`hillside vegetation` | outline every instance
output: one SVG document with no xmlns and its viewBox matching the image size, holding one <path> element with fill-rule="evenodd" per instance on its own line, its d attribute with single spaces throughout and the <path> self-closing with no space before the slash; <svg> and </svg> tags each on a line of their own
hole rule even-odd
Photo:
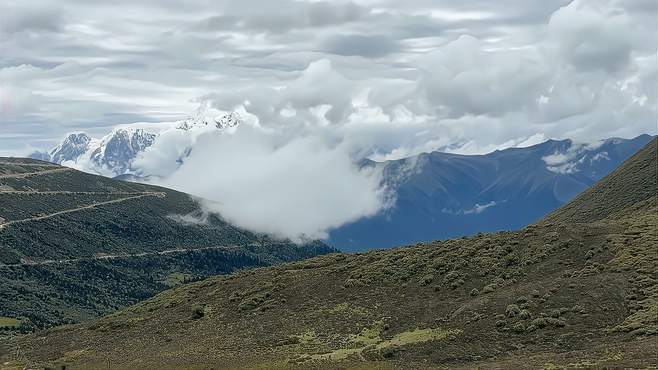
<svg viewBox="0 0 658 370">
<path fill-rule="evenodd" d="M 119 368 L 180 369 L 316 369 L 547 368 L 655 368 L 657 362 L 658 308 L 656 236 L 658 210 L 656 144 L 655 140 L 588 192 L 542 222 L 516 232 L 503 232 L 360 254 L 330 254 L 306 260 L 215 277 L 168 290 L 148 300 L 92 322 L 52 329 L 7 342 L 0 363 L 9 368 L 65 366 L 69 369 Z"/>
<path fill-rule="evenodd" d="M 214 215 L 205 215 L 197 202 L 186 194 L 159 187 L 124 182 L 87 174 L 67 168 L 35 160 L 0 158 L 0 317 L 19 321 L 20 325 L 5 326 L 23 331 L 59 324 L 76 322 L 110 312 L 142 300 L 170 287 L 212 275 L 227 273 L 241 268 L 267 265 L 309 257 L 333 251 L 321 242 L 300 246 L 287 242 L 276 241 L 235 227 Z"/>
</svg>

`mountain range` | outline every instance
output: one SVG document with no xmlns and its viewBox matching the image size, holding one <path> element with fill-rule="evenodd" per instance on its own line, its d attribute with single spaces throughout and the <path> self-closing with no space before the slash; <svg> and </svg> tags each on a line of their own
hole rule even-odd
<svg viewBox="0 0 658 370">
<path fill-rule="evenodd" d="M 481 155 L 466 155 L 438 152 L 424 153 L 413 157 L 382 162 L 363 160 L 358 165 L 378 169 L 392 201 L 390 206 L 372 217 L 364 218 L 329 231 L 327 244 L 345 251 L 360 251 L 430 240 L 452 238 L 484 232 L 515 229 L 530 224 L 564 204 L 610 172 L 651 140 L 651 135 L 642 135 L 632 139 L 615 138 L 588 144 L 576 143 L 570 140 L 551 140 L 524 148 L 511 148 Z M 189 119 L 155 126 L 128 125 L 119 127 L 101 139 L 94 139 L 83 133 L 70 134 L 59 145 L 49 152 L 33 153 L 32 157 L 127 181 L 148 182 L 153 175 L 135 159 L 161 138 L 172 133 L 189 137 L 185 145 L 172 148 L 171 167 L 175 169 L 194 148 L 194 137 L 205 130 L 221 130 L 237 127 L 241 121 L 240 116 L 234 112 L 214 117 L 208 116 L 206 111 L 200 110 Z M 162 170 L 158 175 L 166 174 L 168 170 Z"/>
<path fill-rule="evenodd" d="M 540 221 L 522 229 L 356 254 L 335 253 L 300 261 L 219 276 L 174 288 L 126 309 L 92 321 L 35 333 L 0 344 L 0 362 L 9 369 L 35 368 L 246 369 L 590 369 L 629 368 L 642 369 L 655 367 L 658 329 L 658 285 L 656 279 L 656 262 L 658 195 L 658 143 L 656 138 L 598 183 Z M 522 189 L 536 189 L 536 181 L 532 176 Z"/>
<path fill-rule="evenodd" d="M 153 145 L 163 133 L 175 131 L 192 136 L 204 130 L 215 129 L 221 130 L 238 126 L 242 122 L 238 113 L 232 112 L 214 117 L 208 116 L 205 110 L 199 110 L 192 116 L 180 121 L 161 123 L 154 125 L 143 125 L 135 124 L 118 126 L 105 136 L 99 139 L 93 138 L 85 133 L 80 132 L 68 134 L 59 145 L 49 151 L 36 151 L 29 155 L 30 158 L 76 167 L 85 171 L 112 177 L 123 175 L 132 175 L 140 170 L 132 166 L 137 156 Z M 179 161 L 190 153 L 191 147 L 182 149 L 179 154 Z"/>
<path fill-rule="evenodd" d="M 463 155 L 437 152 L 425 153 L 414 157 L 384 162 L 364 162 L 365 166 L 382 167 L 384 182 L 394 194 L 395 204 L 372 218 L 365 218 L 332 231 L 328 243 L 342 250 L 349 251 L 386 247 L 423 241 L 458 237 L 484 232 L 516 229 L 532 223 L 564 204 L 605 176 L 653 139 L 648 135 L 642 135 L 632 139 L 610 139 L 591 144 L 577 144 L 570 140 L 550 140 L 540 144 L 524 148 L 512 148 L 481 155 Z"/>
</svg>

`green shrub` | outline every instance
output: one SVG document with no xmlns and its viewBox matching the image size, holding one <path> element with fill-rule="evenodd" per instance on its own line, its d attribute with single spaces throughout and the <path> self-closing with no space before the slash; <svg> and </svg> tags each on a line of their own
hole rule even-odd
<svg viewBox="0 0 658 370">
<path fill-rule="evenodd" d="M 193 305 L 191 311 L 192 309 L 192 318 L 196 320 L 196 319 L 200 319 L 204 317 L 205 314 L 205 310 L 203 306 L 199 305 Z"/>
<path fill-rule="evenodd" d="M 543 317 L 542 317 L 534 319 L 531 323 L 531 325 L 537 328 L 543 328 L 547 326 L 548 326 L 548 322 L 547 318 Z"/>
<path fill-rule="evenodd" d="M 465 283 L 463 279 L 458 279 L 458 280 L 451 282 L 450 285 L 451 289 L 457 289 L 457 288 Z"/>
<path fill-rule="evenodd" d="M 584 307 L 580 305 L 576 305 L 572 307 L 571 311 L 575 313 L 582 313 L 580 314 L 586 313 L 586 311 Z"/>
<path fill-rule="evenodd" d="M 556 318 L 550 317 L 545 319 L 549 322 L 547 323 L 556 327 L 562 327 L 566 326 L 566 322 L 563 320 L 559 318 Z"/>
<path fill-rule="evenodd" d="M 521 296 L 519 297 L 518 297 L 516 301 L 518 301 L 516 302 L 520 304 L 524 303 L 527 303 L 529 300 L 529 298 L 525 296 Z"/>
<path fill-rule="evenodd" d="M 531 314 L 529 310 L 525 309 L 524 309 L 520 312 L 519 316 L 521 319 L 526 320 L 531 318 Z"/>
<path fill-rule="evenodd" d="M 506 307 L 505 315 L 510 318 L 518 316 L 520 314 L 521 310 L 518 305 L 514 304 L 511 304 Z"/>
<path fill-rule="evenodd" d="M 549 316 L 553 318 L 557 318 L 561 316 L 561 313 L 559 309 L 554 309 L 549 312 Z"/>
<path fill-rule="evenodd" d="M 523 323 L 519 322 L 512 327 L 512 331 L 513 331 L 516 333 L 521 333 L 525 331 L 526 329 Z"/>
<path fill-rule="evenodd" d="M 473 296 L 477 296 L 479 293 L 478 289 L 474 288 L 470 291 L 470 295 Z"/>
</svg>

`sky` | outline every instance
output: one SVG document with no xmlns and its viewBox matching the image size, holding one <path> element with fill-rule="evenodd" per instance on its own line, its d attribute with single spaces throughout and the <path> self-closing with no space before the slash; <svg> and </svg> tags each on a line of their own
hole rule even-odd
<svg viewBox="0 0 658 370">
<path fill-rule="evenodd" d="M 180 119 L 191 113 L 202 101 L 210 101 L 220 109 L 232 110 L 241 105 L 259 117 L 262 124 L 273 126 L 327 125 L 362 137 L 381 158 L 399 157 L 422 151 L 450 148 L 476 152 L 552 137 L 566 137 L 589 140 L 613 136 L 627 137 L 656 130 L 656 2 L 652 0 L 466 0 L 457 2 L 372 0 L 340 1 L 195 0 L 185 1 L 162 0 L 95 2 L 80 0 L 3 0 L 0 4 L 0 154 L 54 146 L 69 130 L 100 134 L 117 124 L 139 121 L 157 122 Z"/>
<path fill-rule="evenodd" d="M 116 0 L 109 2 L 78 0 L 3 0 L 0 4 L 0 155 L 21 155 L 55 146 L 68 132 L 83 131 L 100 138 L 118 124 L 173 121 L 186 118 L 200 107 L 239 112 L 252 125 L 237 135 L 209 134 L 198 139 L 199 147 L 186 165 L 162 174 L 170 186 L 220 202 L 233 219 L 259 230 L 272 231 L 271 221 L 282 205 L 295 201 L 295 208 L 323 210 L 324 218 L 315 221 L 306 211 L 281 220 L 282 225 L 300 224 L 300 228 L 283 234 L 322 235 L 327 229 L 377 212 L 387 204 L 385 190 L 378 187 L 377 174 L 364 174 L 352 167 L 358 159 L 390 160 L 436 150 L 467 154 L 484 153 L 505 147 L 528 146 L 552 138 L 591 142 L 608 137 L 633 137 L 643 133 L 656 134 L 657 57 L 657 5 L 655 0 L 509 0 L 414 1 L 384 0 L 325 1 L 261 0 Z M 139 161 L 156 173 L 172 163 L 163 160 L 180 137 L 161 141 Z M 190 173 L 216 173 L 205 182 L 190 181 Z M 292 190 L 301 184 L 313 184 L 300 193 Z M 269 206 L 250 208 L 249 199 Z M 250 184 L 269 184 L 268 191 Z M 335 215 L 336 204 L 345 209 Z M 253 221 L 254 213 L 265 215 Z"/>
</svg>

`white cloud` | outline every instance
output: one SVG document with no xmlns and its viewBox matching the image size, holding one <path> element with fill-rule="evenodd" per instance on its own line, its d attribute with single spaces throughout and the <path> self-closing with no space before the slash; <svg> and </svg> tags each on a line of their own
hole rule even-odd
<svg viewBox="0 0 658 370">
<path fill-rule="evenodd" d="M 481 205 L 477 203 L 471 208 L 465 209 L 460 209 L 456 211 L 451 210 L 446 208 L 443 209 L 442 212 L 455 215 L 464 215 L 479 214 L 485 211 L 490 208 L 506 201 L 495 202 L 497 201 L 492 201 L 485 204 Z"/>
<path fill-rule="evenodd" d="M 354 220 L 375 214 L 388 204 L 386 190 L 380 186 L 380 173 L 372 169 L 359 170 L 351 160 L 349 147 L 343 142 L 333 142 L 317 134 L 289 137 L 251 125 L 243 125 L 232 133 L 227 131 L 206 131 L 199 136 L 190 154 L 176 170 L 158 181 L 164 185 L 189 192 L 212 201 L 204 206 L 211 211 L 218 212 L 224 217 L 239 226 L 252 230 L 295 240 L 325 237 L 328 230 Z M 148 160 L 152 160 L 150 151 L 143 156 Z"/>
<path fill-rule="evenodd" d="M 548 27 L 550 47 L 554 48 L 557 55 L 558 60 L 565 60 L 579 70 L 590 71 L 599 69 L 611 73 L 624 69 L 630 60 L 632 49 L 633 38 L 627 36 L 637 31 L 632 25 L 632 21 L 627 14 L 613 1 L 605 0 L 581 1 L 577 0 L 555 12 L 551 17 Z"/>
<path fill-rule="evenodd" d="M 472 141 L 475 148 L 494 148 L 535 135 L 591 141 L 609 136 L 630 136 L 655 131 L 656 101 L 656 4 L 650 0 L 499 1 L 473 0 L 451 4 L 428 1 L 328 2 L 283 0 L 274 5 L 266 1 L 198 0 L 193 5 L 167 1 L 115 1 L 111 5 L 73 0 L 6 0 L 0 7 L 0 13 L 13 15 L 5 23 L 7 37 L 0 39 L 0 76 L 3 104 L 2 129 L 17 140 L 0 139 L 4 152 L 43 140 L 52 143 L 69 130 L 84 130 L 96 135 L 119 123 L 135 121 L 165 121 L 183 118 L 201 100 L 211 97 L 221 109 L 229 110 L 249 100 L 248 110 L 264 125 L 309 125 L 323 120 L 334 126 L 356 123 L 382 123 L 381 131 L 423 120 L 440 128 L 425 128 L 425 141 L 403 138 L 396 148 L 388 137 L 373 150 L 415 153 Z M 356 107 L 352 101 L 366 90 L 366 104 Z"/>
<path fill-rule="evenodd" d="M 592 162 L 609 159 L 607 152 L 601 152 L 589 157 L 586 153 L 596 150 L 604 144 L 604 141 L 597 141 L 599 142 L 587 143 L 571 143 L 569 147 L 564 151 L 561 152 L 557 151 L 551 155 L 545 156 L 542 159 L 547 166 L 546 168 L 550 171 L 561 174 L 571 174 L 579 172 L 579 166 L 588 160 L 592 163 Z"/>
</svg>

